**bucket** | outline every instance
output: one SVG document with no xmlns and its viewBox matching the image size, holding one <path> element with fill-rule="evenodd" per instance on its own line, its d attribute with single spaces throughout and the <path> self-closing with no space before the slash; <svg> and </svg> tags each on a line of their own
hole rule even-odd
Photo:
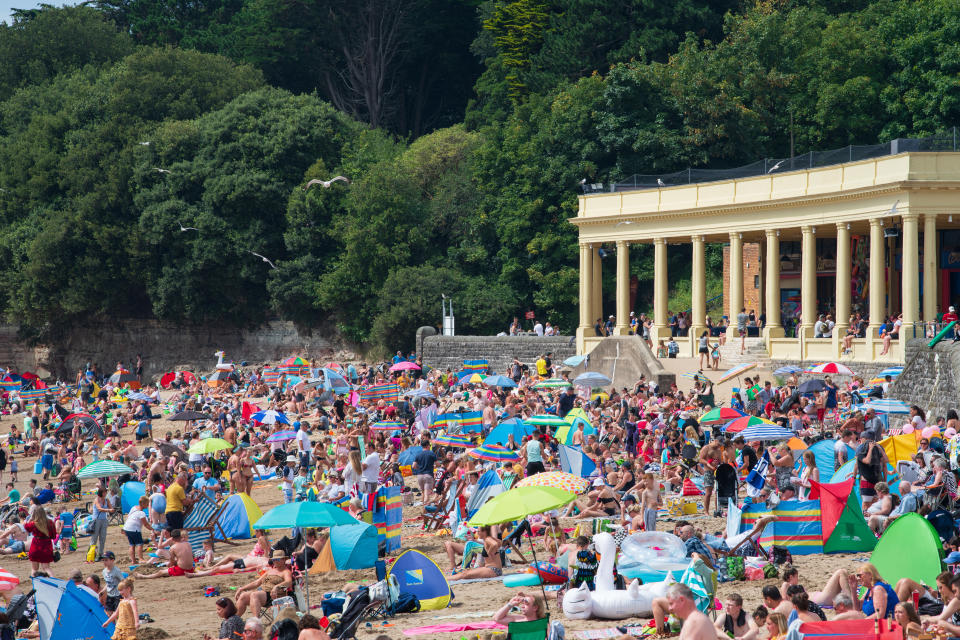
<svg viewBox="0 0 960 640">
<path fill-rule="evenodd" d="M 33 472 L 35 475 L 39 475 L 43 473 L 42 461 L 38 460 L 37 460 L 34 465 Z"/>
</svg>

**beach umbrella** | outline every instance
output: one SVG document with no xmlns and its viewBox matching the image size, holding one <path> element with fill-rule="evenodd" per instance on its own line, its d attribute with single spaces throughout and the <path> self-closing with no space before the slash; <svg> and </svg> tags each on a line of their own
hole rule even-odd
<svg viewBox="0 0 960 640">
<path fill-rule="evenodd" d="M 266 440 L 267 443 L 281 442 L 285 442 L 296 438 L 296 432 L 291 430 L 285 430 L 273 434 L 269 436 Z"/>
<path fill-rule="evenodd" d="M 302 357 L 296 356 L 292 356 L 281 362 L 278 368 L 281 373 L 300 375 L 309 371 L 310 363 Z"/>
<path fill-rule="evenodd" d="M 188 454 L 195 454 L 208 455 L 224 449 L 232 449 L 235 447 L 229 442 L 221 438 L 209 437 L 192 444 L 187 451 Z"/>
<path fill-rule="evenodd" d="M 903 372 L 904 368 L 903 366 L 894 366 L 882 370 L 878 373 L 878 377 L 884 377 L 887 375 L 894 377 L 898 376 Z"/>
<path fill-rule="evenodd" d="M 151 401 L 154 399 L 146 393 L 135 391 L 130 393 L 126 396 L 128 400 L 143 401 Z"/>
<path fill-rule="evenodd" d="M 793 437 L 793 433 L 789 430 L 782 427 L 774 423 L 765 423 L 761 424 L 754 424 L 744 429 L 738 433 L 744 440 L 748 442 L 760 440 L 767 441 L 789 440 Z"/>
<path fill-rule="evenodd" d="M 20 579 L 15 575 L 6 570 L 0 569 L 0 591 L 9 591 L 15 589 L 20 582 Z"/>
<path fill-rule="evenodd" d="M 583 424 L 585 436 L 594 435 L 597 433 L 597 429 L 585 418 L 578 416 L 572 420 L 572 422 L 565 420 L 566 424 L 557 428 L 554 436 L 558 442 L 569 445 L 573 443 L 573 435 L 578 429 L 578 425 Z"/>
<path fill-rule="evenodd" d="M 595 372 L 585 372 L 576 377 L 573 382 L 574 385 L 592 388 L 611 385 L 612 381 L 608 376 Z"/>
<path fill-rule="evenodd" d="M 745 363 L 739 364 L 727 370 L 721 377 L 718 382 L 722 383 L 732 378 L 740 376 L 747 371 L 757 367 L 758 366 L 756 362 L 751 362 L 749 363 Z"/>
<path fill-rule="evenodd" d="M 738 433 L 746 429 L 747 427 L 757 425 L 775 425 L 777 424 L 768 420 L 754 416 L 743 416 L 726 423 L 722 429 L 728 433 Z"/>
<path fill-rule="evenodd" d="M 484 383 L 488 386 L 507 388 L 512 388 L 518 385 L 509 377 L 502 375 L 492 375 L 485 378 Z"/>
<path fill-rule="evenodd" d="M 804 370 L 800 367 L 789 365 L 780 367 L 772 372 L 775 375 L 788 375 L 800 373 Z"/>
<path fill-rule="evenodd" d="M 532 388 L 537 389 L 562 388 L 571 386 L 570 382 L 563 379 L 552 378 L 550 379 L 546 379 L 533 385 Z"/>
<path fill-rule="evenodd" d="M 255 421 L 264 424 L 290 424 L 288 417 L 283 413 L 273 410 L 268 410 L 255 413 L 250 417 L 251 421 Z"/>
<path fill-rule="evenodd" d="M 432 444 L 454 447 L 468 448 L 473 446 L 470 437 L 462 435 L 452 434 L 445 434 L 431 439 Z"/>
<path fill-rule="evenodd" d="M 555 415 L 544 414 L 538 415 L 523 420 L 527 424 L 542 426 L 565 426 L 569 424 L 566 420 Z"/>
<path fill-rule="evenodd" d="M 119 385 L 125 384 L 129 382 L 135 382 L 140 379 L 134 374 L 124 369 L 119 369 L 112 374 L 109 379 L 109 382 Z"/>
<path fill-rule="evenodd" d="M 848 367 L 840 363 L 832 362 L 825 362 L 810 367 L 803 371 L 806 373 L 812 374 L 845 375 L 854 375 L 854 372 Z"/>
<path fill-rule="evenodd" d="M 902 401 L 894 399 L 876 399 L 868 402 L 857 407 L 861 411 L 872 409 L 878 413 L 895 414 L 910 414 L 910 405 Z"/>
<path fill-rule="evenodd" d="M 496 444 L 505 445 L 508 441 L 508 436 L 513 435 L 515 443 L 520 443 L 523 439 L 536 431 L 536 427 L 524 423 L 516 418 L 502 422 L 493 429 L 485 439 L 483 444 Z"/>
<path fill-rule="evenodd" d="M 407 392 L 403 394 L 414 398 L 428 399 L 432 399 L 436 397 L 432 392 L 425 388 L 419 388 Z"/>
<path fill-rule="evenodd" d="M 818 393 L 826 389 L 826 383 L 819 379 L 812 379 L 801 383 L 797 389 L 798 393 L 802 394 L 811 393 Z"/>
<path fill-rule="evenodd" d="M 101 460 L 87 465 L 80 470 L 76 476 L 80 479 L 110 477 L 136 473 L 127 465 L 111 460 Z"/>
<path fill-rule="evenodd" d="M 787 442 L 787 446 L 793 451 L 801 451 L 805 450 L 809 448 L 807 444 L 802 440 L 796 437 L 791 437 L 789 441 Z"/>
<path fill-rule="evenodd" d="M 368 427 L 372 430 L 377 431 L 392 431 L 407 428 L 407 425 L 398 421 L 380 421 Z"/>
<path fill-rule="evenodd" d="M 562 364 L 571 367 L 576 367 L 583 363 L 588 357 L 584 355 L 574 355 L 576 356 L 571 356 L 565 359 Z"/>
<path fill-rule="evenodd" d="M 478 373 L 472 373 L 469 377 L 465 376 L 459 380 L 462 385 L 465 382 L 471 384 L 479 384 L 485 381 L 486 376 Z M 465 373 L 470 374 L 470 371 Z"/>
<path fill-rule="evenodd" d="M 745 414 L 735 409 L 728 407 L 721 407 L 710 410 L 699 419 L 700 424 L 709 425 L 729 422 L 745 415 Z"/>
<path fill-rule="evenodd" d="M 170 386 L 176 378 L 178 372 L 171 371 L 162 375 L 160 379 L 160 385 L 164 388 L 169 388 Z M 196 380 L 195 374 L 189 371 L 183 371 L 179 372 L 186 383 L 191 384 Z"/>
<path fill-rule="evenodd" d="M 483 444 L 471 450 L 466 453 L 472 457 L 497 462 L 511 462 L 519 460 L 519 456 L 517 453 L 497 444 Z"/>
<path fill-rule="evenodd" d="M 401 361 L 391 366 L 389 370 L 392 372 L 408 370 L 421 370 L 420 366 L 413 362 L 407 361 Z"/>
<path fill-rule="evenodd" d="M 200 412 L 189 410 L 182 411 L 175 414 L 169 419 L 172 421 L 193 421 L 210 419 L 209 415 Z"/>
<path fill-rule="evenodd" d="M 709 382 L 709 380 L 703 373 L 699 372 L 688 372 L 686 373 L 681 373 L 680 376 L 684 378 L 691 379 L 695 381 L 700 380 Z"/>
<path fill-rule="evenodd" d="M 582 493 L 588 489 L 591 484 L 591 480 L 579 476 L 564 472 L 543 472 L 528 477 L 521 480 L 514 486 L 518 488 L 530 486 L 537 486 L 552 487 L 578 494 Z"/>
</svg>

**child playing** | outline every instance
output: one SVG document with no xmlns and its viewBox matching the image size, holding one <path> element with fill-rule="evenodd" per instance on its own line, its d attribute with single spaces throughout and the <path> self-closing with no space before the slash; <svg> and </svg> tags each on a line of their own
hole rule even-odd
<svg viewBox="0 0 960 640">
<path fill-rule="evenodd" d="M 651 472 L 644 474 L 644 487 L 641 493 L 641 502 L 640 506 L 642 510 L 644 526 L 645 531 L 656 531 L 656 518 L 658 509 L 662 502 L 658 483 L 655 477 Z"/>
<path fill-rule="evenodd" d="M 118 607 L 102 625 L 103 629 L 115 621 L 116 625 L 112 640 L 136 640 L 137 633 L 140 623 L 136 600 L 133 596 L 133 578 L 126 578 L 121 581 L 117 587 L 121 597 Z"/>
<path fill-rule="evenodd" d="M 580 536 L 574 541 L 578 552 L 571 558 L 568 575 L 572 576 L 570 584 L 572 589 L 578 587 L 582 584 L 586 584 L 589 590 L 595 590 L 595 576 L 598 565 L 598 560 L 596 554 L 589 550 L 590 540 L 587 536 Z"/>
<path fill-rule="evenodd" d="M 61 509 L 56 518 L 55 522 L 55 526 L 58 538 L 58 543 L 61 554 L 72 553 L 71 542 L 74 532 L 74 516 L 73 512 L 66 512 Z"/>
<path fill-rule="evenodd" d="M 18 463 L 14 456 L 13 452 L 11 450 L 10 459 L 10 472 L 11 482 L 17 482 Z"/>
<path fill-rule="evenodd" d="M 556 516 L 551 516 L 549 521 L 544 528 L 543 534 L 545 547 L 549 555 L 555 558 L 560 554 L 559 548 L 567 541 L 565 533 Z"/>
<path fill-rule="evenodd" d="M 124 580 L 123 573 L 117 568 L 115 563 L 116 559 L 114 552 L 109 550 L 103 553 L 102 561 L 104 566 L 102 573 L 103 579 L 105 586 L 106 598 L 104 604 L 104 610 L 108 613 L 112 613 L 116 611 L 123 595 L 119 591 L 119 584 Z"/>
</svg>

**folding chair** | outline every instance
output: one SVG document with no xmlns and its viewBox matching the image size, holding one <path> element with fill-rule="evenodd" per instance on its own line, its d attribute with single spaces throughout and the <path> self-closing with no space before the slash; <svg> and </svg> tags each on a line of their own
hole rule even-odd
<svg viewBox="0 0 960 640">
<path fill-rule="evenodd" d="M 510 622 L 508 625 L 508 637 L 512 640 L 546 640 L 549 627 L 549 613 L 543 618 L 531 621 L 519 622 Z"/>
<path fill-rule="evenodd" d="M 458 508 L 459 504 L 459 499 L 466 484 L 465 480 L 461 479 L 457 484 L 455 488 L 439 499 L 435 505 L 436 510 L 430 513 L 425 505 L 422 517 L 424 524 L 424 531 L 430 531 L 440 528 L 454 508 Z"/>
<path fill-rule="evenodd" d="M 232 545 L 238 544 L 229 539 L 218 522 L 219 518 L 228 503 L 225 499 L 219 507 L 216 502 L 201 492 L 199 497 L 186 517 L 181 532 L 186 533 L 194 554 L 202 553 L 202 545 L 205 540 L 215 536 L 215 531 L 219 530 L 221 540 Z"/>
</svg>

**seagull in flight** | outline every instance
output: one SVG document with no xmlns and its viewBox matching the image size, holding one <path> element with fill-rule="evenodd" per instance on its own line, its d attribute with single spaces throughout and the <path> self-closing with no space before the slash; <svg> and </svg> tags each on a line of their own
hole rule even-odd
<svg viewBox="0 0 960 640">
<path fill-rule="evenodd" d="M 139 144 L 137 145 L 144 146 L 149 146 L 152 144 L 151 141 L 142 141 L 137 143 Z"/>
<path fill-rule="evenodd" d="M 657 183 L 659 187 L 663 187 L 667 186 L 662 179 L 658 178 L 657 181 Z"/>
<path fill-rule="evenodd" d="M 184 227 L 180 221 L 178 221 L 178 224 L 181 232 L 183 232 L 191 230 L 199 231 L 199 229 L 198 228 L 188 227 Z"/>
<path fill-rule="evenodd" d="M 173 172 L 171 170 L 155 167 L 152 169 L 162 174 L 169 174 Z"/>
<path fill-rule="evenodd" d="M 887 213 L 889 215 L 898 215 L 898 208 L 899 200 L 897 200 L 892 206 Z"/>
<path fill-rule="evenodd" d="M 780 160 L 768 170 L 768 174 L 772 173 L 780 168 L 781 166 L 784 162 L 784 160 Z"/>
<path fill-rule="evenodd" d="M 618 223 L 614 226 L 629 225 L 635 224 L 635 222 L 633 221 L 623 221 Z"/>
<path fill-rule="evenodd" d="M 315 179 L 310 180 L 303 188 L 305 191 L 310 189 L 313 185 L 320 185 L 325 188 L 329 188 L 333 183 L 337 181 L 341 181 L 349 184 L 350 180 L 343 176 L 337 176 L 326 181 Z"/>
<path fill-rule="evenodd" d="M 276 270 L 278 268 L 269 259 L 262 255 L 252 251 L 246 250 L 251 254 L 260 258 L 264 262 L 268 264 L 272 269 Z"/>
</svg>

